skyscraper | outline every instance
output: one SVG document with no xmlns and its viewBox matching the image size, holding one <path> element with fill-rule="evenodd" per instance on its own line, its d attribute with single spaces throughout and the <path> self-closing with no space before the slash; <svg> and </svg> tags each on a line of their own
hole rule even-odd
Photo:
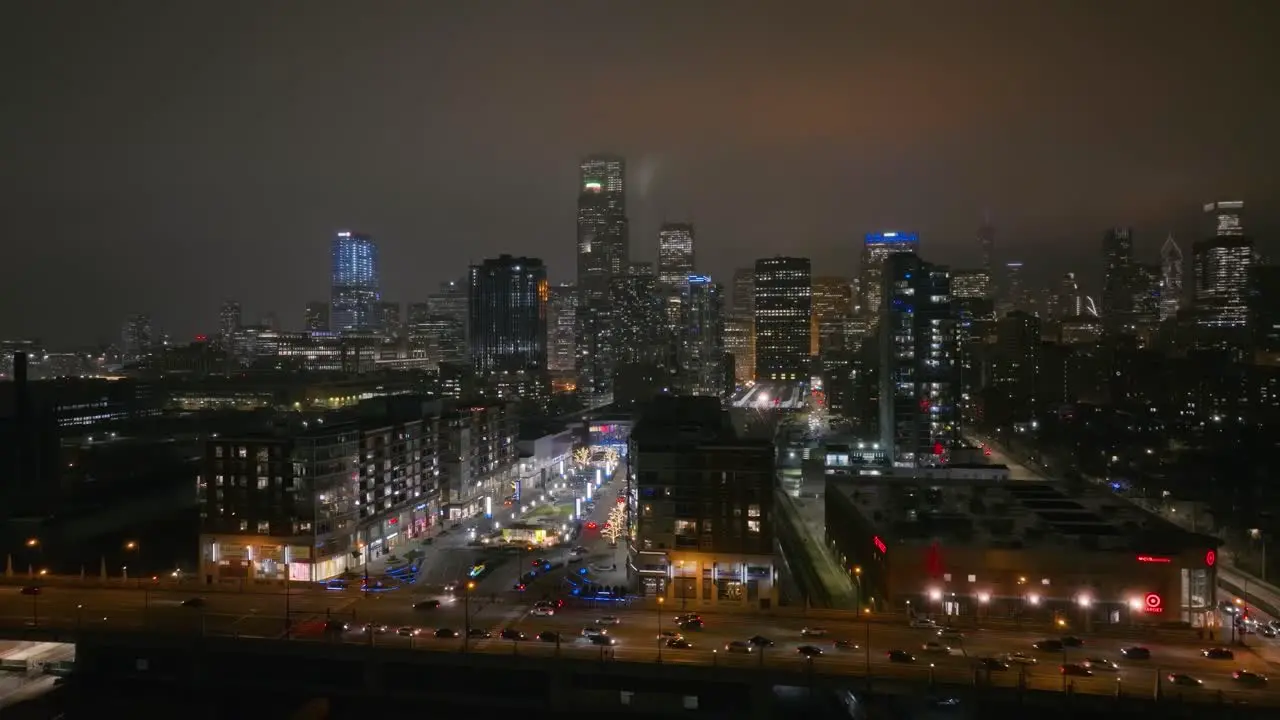
<svg viewBox="0 0 1280 720">
<path fill-rule="evenodd" d="M 658 234 L 658 255 L 657 270 L 660 292 L 664 295 L 668 305 L 668 318 L 672 325 L 679 323 L 681 316 L 680 301 L 685 297 L 689 282 L 688 278 L 694 273 L 694 229 L 692 225 L 681 223 L 664 223 Z"/>
<path fill-rule="evenodd" d="M 123 325 L 121 338 L 123 362 L 127 365 L 142 362 L 150 358 L 157 344 L 150 316 L 146 314 L 135 314 L 129 316 Z"/>
<path fill-rule="evenodd" d="M 575 384 L 571 381 L 576 369 L 576 314 L 578 299 L 578 291 L 575 285 L 566 283 L 551 287 L 548 300 L 548 369 L 555 380 L 565 386 L 562 381 L 567 380 L 569 385 Z"/>
<path fill-rule="evenodd" d="M 853 306 L 852 287 L 848 278 L 837 276 L 813 277 L 812 285 L 811 354 L 815 355 L 826 352 L 843 350 L 845 324 L 851 315 Z"/>
<path fill-rule="evenodd" d="M 680 335 L 678 347 L 683 393 L 690 395 L 724 396 L 730 389 L 725 387 L 724 344 L 723 286 L 714 282 L 709 276 L 689 275 L 685 284 L 684 297 L 679 306 L 681 310 Z"/>
<path fill-rule="evenodd" d="M 1248 320 L 1247 290 L 1249 273 L 1254 262 L 1254 247 L 1251 239 L 1241 235 L 1225 235 L 1196 241 L 1193 245 L 1194 300 L 1198 324 L 1204 327 L 1233 330 L 1243 328 Z"/>
<path fill-rule="evenodd" d="M 403 337 L 404 331 L 401 309 L 401 304 L 397 302 L 383 301 L 377 304 L 378 327 L 388 338 L 397 341 Z"/>
<path fill-rule="evenodd" d="M 984 215 L 984 220 L 978 231 L 978 239 L 980 244 L 982 263 L 982 269 L 986 271 L 988 278 L 993 277 L 994 267 L 995 237 L 995 230 L 991 222 L 989 213 Z"/>
<path fill-rule="evenodd" d="M 306 304 L 304 314 L 304 330 L 310 332 L 328 332 L 330 328 L 330 306 L 328 302 L 320 301 L 311 301 Z"/>
<path fill-rule="evenodd" d="M 753 316 L 754 312 L 755 280 L 755 267 L 749 268 L 740 268 L 734 271 L 733 283 L 732 314 L 742 316 Z"/>
<path fill-rule="evenodd" d="M 219 313 L 219 327 L 218 340 L 221 347 L 228 350 L 231 346 L 232 339 L 242 324 L 242 309 L 240 303 L 228 300 L 221 305 Z"/>
<path fill-rule="evenodd" d="M 878 321 L 884 291 L 883 276 L 884 261 L 891 255 L 905 253 L 917 253 L 919 244 L 918 237 L 915 233 L 890 232 L 872 233 L 865 236 L 860 265 L 860 285 L 862 296 L 860 303 L 864 313 Z"/>
<path fill-rule="evenodd" d="M 1019 261 L 1012 261 L 1005 264 L 1004 269 L 1004 279 L 1002 296 L 996 306 L 997 317 L 1001 317 L 1016 310 L 1027 310 L 1029 304 L 1027 294 L 1022 279 L 1023 263 Z"/>
<path fill-rule="evenodd" d="M 991 297 L 991 279 L 989 273 L 986 269 L 969 269 L 967 270 L 954 270 L 951 274 L 951 283 L 953 296 L 957 298 L 976 299 Z"/>
<path fill-rule="evenodd" d="M 1132 303 L 1134 279 L 1134 263 L 1132 229 L 1123 227 L 1111 228 L 1104 236 L 1102 247 L 1104 267 L 1102 302 L 1102 319 L 1107 332 L 1115 333 L 1123 329 L 1130 321 L 1129 317 L 1132 312 Z"/>
<path fill-rule="evenodd" d="M 332 244 L 331 321 L 331 329 L 336 332 L 377 330 L 378 321 L 377 304 L 381 300 L 378 247 L 370 236 L 343 230 L 336 234 Z"/>
<path fill-rule="evenodd" d="M 503 255 L 471 267 L 470 274 L 469 310 L 470 328 L 469 339 L 472 363 L 477 370 L 483 372 L 514 370 L 546 371 L 547 365 L 547 346 L 546 307 L 549 291 L 545 266 L 540 259 Z"/>
<path fill-rule="evenodd" d="M 895 254 L 884 262 L 885 297 L 878 330 L 880 342 L 880 384 L 879 397 L 881 445 L 892 452 L 894 463 L 916 467 L 941 464 L 958 433 L 957 395 L 959 391 L 957 337 L 950 293 L 950 278 L 947 269 L 924 261 L 914 254 Z"/>
<path fill-rule="evenodd" d="M 1183 300 L 1184 290 L 1184 258 L 1181 250 L 1170 233 L 1161 250 L 1162 286 L 1161 297 L 1160 320 L 1163 321 L 1175 318 Z"/>
<path fill-rule="evenodd" d="M 578 195 L 577 232 L 578 287 L 588 305 L 604 300 L 610 277 L 624 274 L 629 258 L 629 231 L 626 210 L 625 177 L 625 162 L 621 157 L 593 156 L 581 161 Z"/>
<path fill-rule="evenodd" d="M 777 257 L 756 260 L 754 294 L 756 380 L 783 381 L 808 381 L 810 374 L 810 326 L 812 310 L 811 264 L 809 258 Z"/>
<path fill-rule="evenodd" d="M 1055 301 L 1055 311 L 1051 320 L 1063 320 L 1068 318 L 1077 317 L 1082 314 L 1082 298 L 1075 273 L 1069 272 L 1061 278 Z"/>
</svg>

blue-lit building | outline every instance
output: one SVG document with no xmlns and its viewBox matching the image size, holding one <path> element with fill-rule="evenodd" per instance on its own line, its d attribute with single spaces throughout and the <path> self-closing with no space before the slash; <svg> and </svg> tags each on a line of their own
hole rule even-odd
<svg viewBox="0 0 1280 720">
<path fill-rule="evenodd" d="M 860 294 L 858 304 L 863 314 L 872 319 L 873 323 L 878 319 L 884 295 L 884 262 L 892 255 L 905 253 L 914 254 L 918 252 L 919 242 L 918 235 L 914 233 L 888 231 L 866 234 L 860 260 Z"/>
<path fill-rule="evenodd" d="M 373 331 L 379 329 L 380 314 L 378 305 L 381 299 L 378 248 L 373 239 L 367 235 L 342 230 L 334 237 L 332 245 L 332 271 L 330 315 L 331 329 L 336 332 L 353 331 Z"/>
<path fill-rule="evenodd" d="M 881 447 L 891 450 L 894 464 L 898 466 L 923 467 L 944 464 L 959 431 L 958 399 L 960 365 L 958 361 L 956 323 L 952 305 L 949 270 L 945 267 L 926 262 L 913 253 L 892 253 L 883 264 L 885 289 L 878 330 L 880 359 L 879 419 Z"/>
</svg>

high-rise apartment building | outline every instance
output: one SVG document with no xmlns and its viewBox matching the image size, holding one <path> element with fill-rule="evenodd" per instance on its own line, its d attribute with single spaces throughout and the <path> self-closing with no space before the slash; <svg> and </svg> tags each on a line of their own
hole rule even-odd
<svg viewBox="0 0 1280 720">
<path fill-rule="evenodd" d="M 308 332 L 328 332 L 330 328 L 330 306 L 328 302 L 320 301 L 310 301 L 305 305 L 303 329 Z"/>
<path fill-rule="evenodd" d="M 892 448 L 894 464 L 912 467 L 932 466 L 945 463 L 947 454 L 957 436 L 959 417 L 956 400 L 960 389 L 956 321 L 952 306 L 949 272 L 946 268 L 923 261 L 916 254 L 891 255 L 884 263 L 885 294 L 879 326 L 880 374 L 879 404 L 881 443 L 884 448 Z"/>
<path fill-rule="evenodd" d="M 1184 292 L 1184 259 L 1181 249 L 1170 233 L 1161 249 L 1162 286 L 1161 295 L 1160 320 L 1165 321 L 1175 318 L 1183 302 Z"/>
<path fill-rule="evenodd" d="M 550 287 L 547 307 L 548 349 L 548 370 L 558 382 L 567 381 L 573 386 L 572 379 L 576 370 L 576 319 L 578 299 L 578 290 L 574 284 L 565 283 Z"/>
<path fill-rule="evenodd" d="M 331 329 L 336 332 L 357 331 L 365 332 L 378 329 L 377 305 L 381 299 L 378 248 L 370 236 L 343 230 L 333 238 L 331 254 L 332 263 L 331 292 Z"/>
<path fill-rule="evenodd" d="M 906 253 L 913 254 L 918 251 L 919 243 L 917 234 L 892 231 L 866 234 L 861 252 L 860 273 L 860 287 L 862 295 L 859 303 L 864 313 L 875 319 L 879 319 L 884 293 L 883 270 L 885 260 L 893 255 Z"/>
<path fill-rule="evenodd" d="M 606 361 L 615 371 L 627 366 L 666 363 L 671 351 L 671 338 L 665 299 L 659 289 L 659 280 L 651 275 L 623 275 L 611 279 L 608 301 L 610 323 L 607 331 L 603 333 Z"/>
<path fill-rule="evenodd" d="M 954 298 L 976 299 L 987 298 L 991 296 L 991 279 L 987 270 L 983 269 L 952 270 L 951 279 L 952 293 Z"/>
<path fill-rule="evenodd" d="M 837 276 L 821 276 L 812 278 L 811 354 L 816 355 L 823 353 L 845 350 L 845 324 L 851 316 L 854 305 L 852 295 L 852 286 L 848 278 Z"/>
<path fill-rule="evenodd" d="M 754 297 L 756 380 L 783 381 L 808 381 L 810 374 L 810 327 L 812 312 L 812 293 L 810 259 L 806 258 L 776 256 L 757 260 L 755 270 Z"/>
<path fill-rule="evenodd" d="M 228 350 L 231 346 L 233 337 L 243 324 L 242 308 L 239 302 L 228 300 L 222 303 L 219 313 L 219 322 L 218 343 L 223 348 Z"/>
<path fill-rule="evenodd" d="M 469 344 L 473 366 L 480 372 L 511 370 L 545 371 L 547 367 L 547 303 L 549 292 L 546 269 L 541 259 L 503 255 L 471 267 L 470 273 L 469 312 L 470 321 Z"/>
<path fill-rule="evenodd" d="M 682 391 L 688 395 L 725 396 L 731 389 L 726 387 L 724 329 L 724 288 L 708 276 L 690 275 L 687 279 L 681 303 L 680 335 L 678 341 L 678 352 Z"/>
</svg>

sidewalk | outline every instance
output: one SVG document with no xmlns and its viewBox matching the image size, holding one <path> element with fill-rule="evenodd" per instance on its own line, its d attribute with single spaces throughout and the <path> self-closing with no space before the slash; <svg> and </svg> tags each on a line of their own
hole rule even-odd
<svg viewBox="0 0 1280 720">
<path fill-rule="evenodd" d="M 792 558 L 791 562 L 807 562 L 810 571 L 821 587 L 811 589 L 810 594 L 823 596 L 832 608 L 854 608 L 858 601 L 854 583 L 842 569 L 825 544 L 825 507 L 822 497 L 792 498 L 785 493 L 775 493 L 781 520 L 791 525 L 799 539 L 804 557 Z"/>
</svg>

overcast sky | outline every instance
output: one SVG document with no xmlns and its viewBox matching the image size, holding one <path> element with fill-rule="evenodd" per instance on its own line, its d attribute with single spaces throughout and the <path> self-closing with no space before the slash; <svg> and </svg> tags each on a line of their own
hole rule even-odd
<svg viewBox="0 0 1280 720">
<path fill-rule="evenodd" d="M 1000 260 L 1022 260 L 1037 281 L 1072 269 L 1096 287 L 1102 234 L 1109 225 L 1134 225 L 1141 255 L 1153 260 L 1167 232 L 1177 232 L 1188 255 L 1203 201 L 1244 198 L 1249 228 L 1265 243 L 1276 234 L 1280 148 L 1280 58 L 1273 38 L 1280 2 L 1135 0 L 880 1 L 510 0 L 105 1 L 12 0 L 0 25 L 0 217 L 6 222 L 0 337 L 36 335 L 56 344 L 116 339 L 125 314 L 147 311 L 178 340 L 213 328 L 222 298 L 240 299 L 249 321 L 274 310 L 286 327 L 298 327 L 307 299 L 328 299 L 328 248 L 333 231 L 346 227 L 374 234 L 381 246 L 385 299 L 416 302 L 475 260 L 505 252 L 543 257 L 556 281 L 573 279 L 576 162 L 589 152 L 615 152 L 628 158 L 634 259 L 654 259 L 657 225 L 665 219 L 695 222 L 699 270 L 723 278 L 760 255 L 810 255 L 819 274 L 853 274 L 862 234 L 879 229 L 917 230 L 925 258 L 961 266 L 976 262 L 975 232 L 984 211 L 992 213 Z"/>
</svg>

